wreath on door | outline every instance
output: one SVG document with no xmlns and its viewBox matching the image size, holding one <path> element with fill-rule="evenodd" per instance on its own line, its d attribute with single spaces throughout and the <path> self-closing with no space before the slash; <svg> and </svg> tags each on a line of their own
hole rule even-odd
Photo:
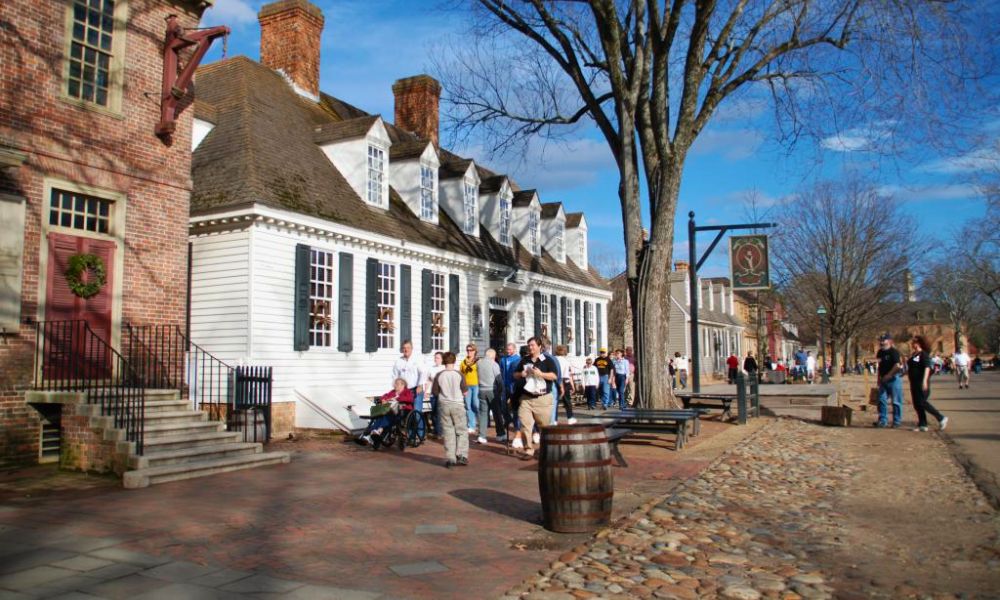
<svg viewBox="0 0 1000 600">
<path fill-rule="evenodd" d="M 98 294 L 106 282 L 106 267 L 104 262 L 98 255 L 87 253 L 70 256 L 68 263 L 68 267 L 65 273 L 66 280 L 72 293 L 81 298 L 88 299 Z M 82 280 L 84 272 L 88 274 L 87 281 Z"/>
</svg>

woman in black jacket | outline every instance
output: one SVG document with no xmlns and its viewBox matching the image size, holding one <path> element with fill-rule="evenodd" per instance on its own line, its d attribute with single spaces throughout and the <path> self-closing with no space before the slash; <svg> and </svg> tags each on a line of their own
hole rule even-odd
<svg viewBox="0 0 1000 600">
<path fill-rule="evenodd" d="M 946 429 L 948 418 L 944 416 L 929 403 L 930 391 L 930 379 L 933 369 L 930 356 L 927 351 L 929 344 L 924 336 L 915 335 L 910 343 L 912 353 L 907 361 L 907 371 L 913 404 L 918 416 L 918 427 L 913 430 L 924 432 L 928 431 L 927 413 L 933 415 L 939 422 L 940 430 Z"/>
</svg>

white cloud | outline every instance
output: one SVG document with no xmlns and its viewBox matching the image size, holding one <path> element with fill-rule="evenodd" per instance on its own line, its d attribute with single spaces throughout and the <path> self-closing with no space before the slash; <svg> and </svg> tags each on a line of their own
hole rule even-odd
<svg viewBox="0 0 1000 600">
<path fill-rule="evenodd" d="M 224 24 L 232 26 L 237 26 L 255 22 L 257 18 L 257 12 L 248 0 L 216 0 L 215 5 L 205 12 L 205 24 Z"/>
<path fill-rule="evenodd" d="M 764 134 L 758 130 L 746 128 L 739 129 L 709 129 L 705 131 L 696 139 L 691 151 L 696 154 L 718 154 L 729 161 L 739 161 L 753 156 L 764 141 Z"/>
<path fill-rule="evenodd" d="M 893 184 L 881 186 L 878 190 L 880 194 L 890 196 L 902 201 L 930 201 L 961 200 L 982 197 L 982 192 L 977 186 L 970 184 L 940 184 L 918 185 L 900 185 Z"/>
<path fill-rule="evenodd" d="M 825 149 L 840 152 L 849 152 L 875 150 L 878 144 L 890 137 L 892 128 L 896 123 L 895 121 L 887 120 L 876 122 L 868 126 L 855 127 L 828 137 L 821 140 L 820 145 Z"/>
<path fill-rule="evenodd" d="M 919 171 L 946 174 L 956 174 L 971 173 L 992 170 L 1000 170 L 1000 141 L 993 146 L 974 150 L 961 155 L 934 160 L 918 168 Z"/>
</svg>

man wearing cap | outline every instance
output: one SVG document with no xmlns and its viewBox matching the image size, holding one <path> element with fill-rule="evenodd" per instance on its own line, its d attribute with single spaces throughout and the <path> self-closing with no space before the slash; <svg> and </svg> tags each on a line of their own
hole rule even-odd
<svg viewBox="0 0 1000 600">
<path fill-rule="evenodd" d="M 898 350 L 894 348 L 892 337 L 887 333 L 880 337 L 880 348 L 876 356 L 878 365 L 877 372 L 879 387 L 878 420 L 874 426 L 881 428 L 888 427 L 888 406 L 890 395 L 892 399 L 893 413 L 892 428 L 899 428 L 902 424 L 903 397 L 902 380 L 902 359 Z"/>
<path fill-rule="evenodd" d="M 601 398 L 603 409 L 609 409 L 611 402 L 610 376 L 613 366 L 611 359 L 607 356 L 607 349 L 603 347 L 599 349 L 599 356 L 595 359 L 593 364 L 597 368 L 599 376 L 599 393 Z"/>
</svg>

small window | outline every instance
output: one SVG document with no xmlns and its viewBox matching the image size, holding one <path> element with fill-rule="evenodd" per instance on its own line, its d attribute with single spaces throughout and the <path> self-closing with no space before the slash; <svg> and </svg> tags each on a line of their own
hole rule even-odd
<svg viewBox="0 0 1000 600">
<path fill-rule="evenodd" d="M 379 349 L 394 348 L 395 330 L 396 274 L 396 265 L 379 262 L 378 267 L 378 345 Z"/>
<path fill-rule="evenodd" d="M 427 164 L 421 163 L 421 219 L 429 221 L 433 221 L 437 219 L 437 215 L 438 209 L 435 186 L 435 170 Z"/>
<path fill-rule="evenodd" d="M 110 200 L 58 189 L 53 189 L 51 193 L 49 219 L 50 225 L 106 234 L 110 234 L 110 216 L 112 205 Z"/>
<path fill-rule="evenodd" d="M 368 145 L 368 170 L 367 193 L 367 199 L 370 204 L 381 206 L 385 206 L 385 190 L 384 185 L 385 163 L 385 152 L 383 149 L 373 145 Z"/>
<path fill-rule="evenodd" d="M 464 207 L 464 232 L 467 234 L 474 234 L 476 231 L 477 219 L 477 211 L 478 187 L 474 183 L 466 181 L 464 187 L 464 197 L 463 201 Z"/>
<path fill-rule="evenodd" d="M 584 352 L 588 355 L 593 352 L 593 346 L 595 339 L 593 327 L 594 319 L 594 305 L 590 303 L 584 303 L 584 324 L 585 340 Z"/>
<path fill-rule="evenodd" d="M 328 347 L 332 345 L 334 281 L 334 253 L 312 249 L 311 254 L 310 283 L 310 346 L 321 347 Z"/>
<path fill-rule="evenodd" d="M 511 228 L 511 197 L 507 195 L 500 196 L 499 219 L 499 242 L 505 246 L 511 246 L 511 236 L 510 232 Z"/>
<path fill-rule="evenodd" d="M 564 235 L 565 229 L 563 225 L 557 225 L 557 230 L 554 241 L 555 254 L 558 260 L 564 260 Z"/>
<path fill-rule="evenodd" d="M 529 221 L 528 225 L 529 231 L 529 250 L 534 255 L 539 255 L 539 213 L 533 210 L 529 212 Z"/>
<path fill-rule="evenodd" d="M 586 246 L 586 236 L 582 230 L 578 230 L 578 248 L 579 258 L 583 264 L 587 261 Z"/>
<path fill-rule="evenodd" d="M 520 343 L 526 340 L 526 319 L 524 311 L 518 311 L 516 316 L 517 334 L 517 338 Z"/>
<path fill-rule="evenodd" d="M 574 308 L 572 299 L 567 299 L 566 304 L 565 318 L 563 334 L 563 338 L 568 347 L 571 352 L 573 351 L 573 337 L 575 333 L 573 324 L 574 322 Z"/>
<path fill-rule="evenodd" d="M 432 346 L 434 351 L 442 351 L 445 349 L 446 315 L 446 292 L 445 288 L 446 284 L 446 278 L 443 273 L 433 272 L 431 275 L 431 332 Z"/>
<path fill-rule="evenodd" d="M 71 14 L 66 85 L 66 94 L 70 97 L 101 106 L 108 107 L 111 102 L 112 88 L 112 71 L 114 59 L 115 14 L 116 6 L 121 1 L 111 0 L 74 0 L 70 7 Z"/>
<path fill-rule="evenodd" d="M 538 328 L 542 336 L 552 337 L 550 329 L 549 301 L 549 296 L 545 294 L 539 295 L 540 301 L 540 321 Z"/>
</svg>

